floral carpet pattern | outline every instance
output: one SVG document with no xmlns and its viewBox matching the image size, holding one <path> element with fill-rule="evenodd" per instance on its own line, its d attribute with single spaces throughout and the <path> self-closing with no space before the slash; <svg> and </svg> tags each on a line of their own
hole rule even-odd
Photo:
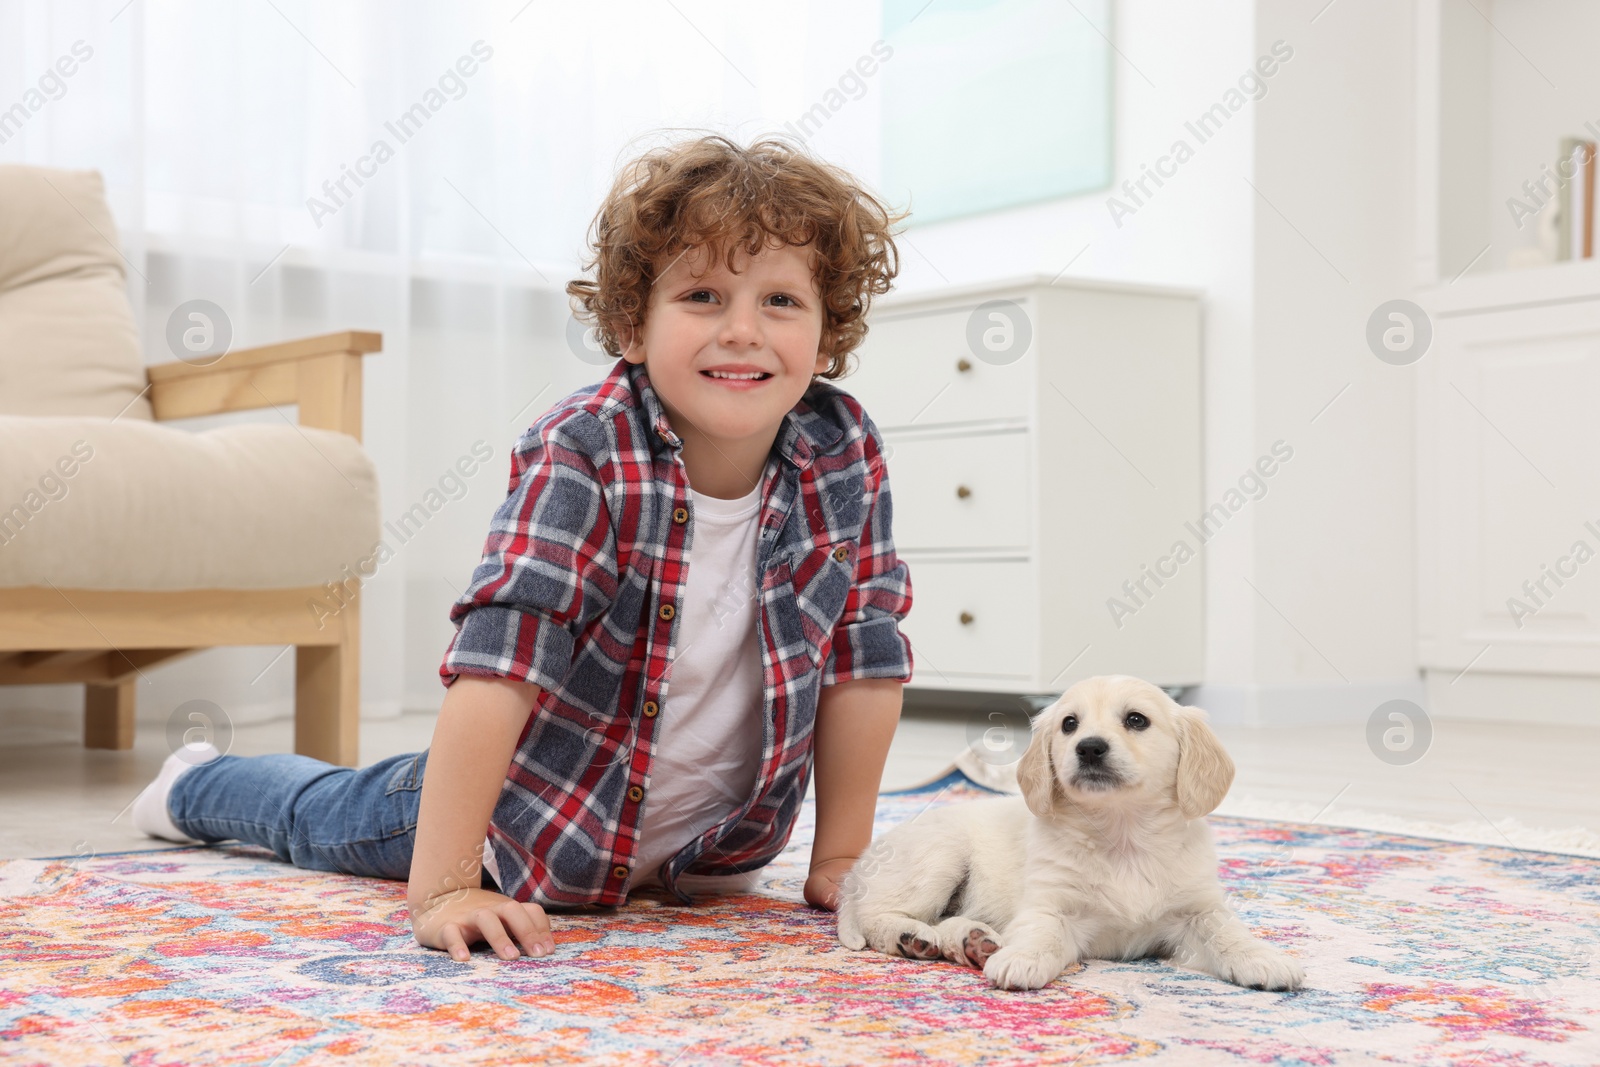
<svg viewBox="0 0 1600 1067">
<path fill-rule="evenodd" d="M 1256 931 L 1302 960 L 1309 984 L 1297 994 L 1250 991 L 1156 961 L 1088 961 L 1040 992 L 995 992 L 974 969 L 847 951 L 836 941 L 834 915 L 805 906 L 800 895 L 811 832 L 809 805 L 786 854 L 765 871 L 760 895 L 724 897 L 686 909 L 658 895 L 635 895 L 624 908 L 557 915 L 554 956 L 501 962 L 484 947 L 466 964 L 413 943 L 401 883 L 300 871 L 253 847 L 233 845 L 0 863 L 0 1064 L 234 1065 L 603 1063 L 633 1065 L 834 1064 L 957 1065 L 1418 1065 L 1539 1067 L 1600 1064 L 1600 860 L 1299 824 L 1213 818 L 1223 880 L 1237 910 Z M 879 832 L 927 807 L 991 794 L 955 773 L 931 786 L 880 798 Z"/>
</svg>

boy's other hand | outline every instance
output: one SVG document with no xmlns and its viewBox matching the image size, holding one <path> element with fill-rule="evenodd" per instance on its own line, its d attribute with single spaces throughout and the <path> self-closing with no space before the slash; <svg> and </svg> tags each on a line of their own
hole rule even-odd
<svg viewBox="0 0 1600 1067">
<path fill-rule="evenodd" d="M 837 911 L 840 884 L 855 862 L 853 856 L 822 861 L 811 867 L 804 889 L 804 899 L 812 906 L 832 911 Z"/>
<path fill-rule="evenodd" d="M 517 945 L 529 956 L 540 957 L 553 951 L 554 943 L 547 915 L 539 904 L 519 902 L 502 894 L 481 888 L 464 888 L 429 900 L 411 913 L 415 938 L 420 946 L 447 951 L 454 959 L 465 962 L 470 958 L 472 945 L 485 941 L 505 960 L 520 956 Z"/>
</svg>

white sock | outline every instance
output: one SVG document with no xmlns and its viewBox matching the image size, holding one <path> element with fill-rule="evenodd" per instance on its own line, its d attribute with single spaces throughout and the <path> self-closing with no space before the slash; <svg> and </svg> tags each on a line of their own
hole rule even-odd
<svg viewBox="0 0 1600 1067">
<path fill-rule="evenodd" d="M 170 755 L 163 764 L 158 776 L 141 792 L 132 805 L 131 818 L 135 828 L 149 836 L 184 844 L 202 843 L 182 833 L 171 820 L 168 808 L 168 801 L 173 785 L 181 775 L 196 766 L 218 758 L 221 754 L 213 745 L 207 743 L 202 745 L 186 745 L 182 751 Z"/>
</svg>

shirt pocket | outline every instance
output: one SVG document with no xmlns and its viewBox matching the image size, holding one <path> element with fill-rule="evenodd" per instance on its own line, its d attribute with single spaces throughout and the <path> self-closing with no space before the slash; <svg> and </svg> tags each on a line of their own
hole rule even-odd
<svg viewBox="0 0 1600 1067">
<path fill-rule="evenodd" d="M 842 616 L 854 583 L 858 546 L 854 540 L 846 539 L 828 543 L 803 546 L 781 563 L 769 569 L 762 585 L 782 632 L 777 634 L 780 653 L 803 653 L 814 668 L 822 663 L 834 630 Z"/>
</svg>

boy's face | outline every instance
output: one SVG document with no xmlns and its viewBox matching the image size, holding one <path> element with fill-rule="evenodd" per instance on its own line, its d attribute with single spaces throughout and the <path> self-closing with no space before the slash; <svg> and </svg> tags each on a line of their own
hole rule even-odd
<svg viewBox="0 0 1600 1067">
<path fill-rule="evenodd" d="M 701 435 L 714 441 L 771 441 L 783 419 L 811 384 L 813 375 L 827 369 L 830 359 L 819 351 L 823 322 L 820 298 L 811 267 L 811 246 L 768 245 L 755 258 L 739 250 L 731 272 L 720 257 L 712 264 L 704 248 L 693 248 L 675 260 L 653 283 L 644 323 L 623 355 L 630 362 L 643 364 L 679 436 Z"/>
</svg>

